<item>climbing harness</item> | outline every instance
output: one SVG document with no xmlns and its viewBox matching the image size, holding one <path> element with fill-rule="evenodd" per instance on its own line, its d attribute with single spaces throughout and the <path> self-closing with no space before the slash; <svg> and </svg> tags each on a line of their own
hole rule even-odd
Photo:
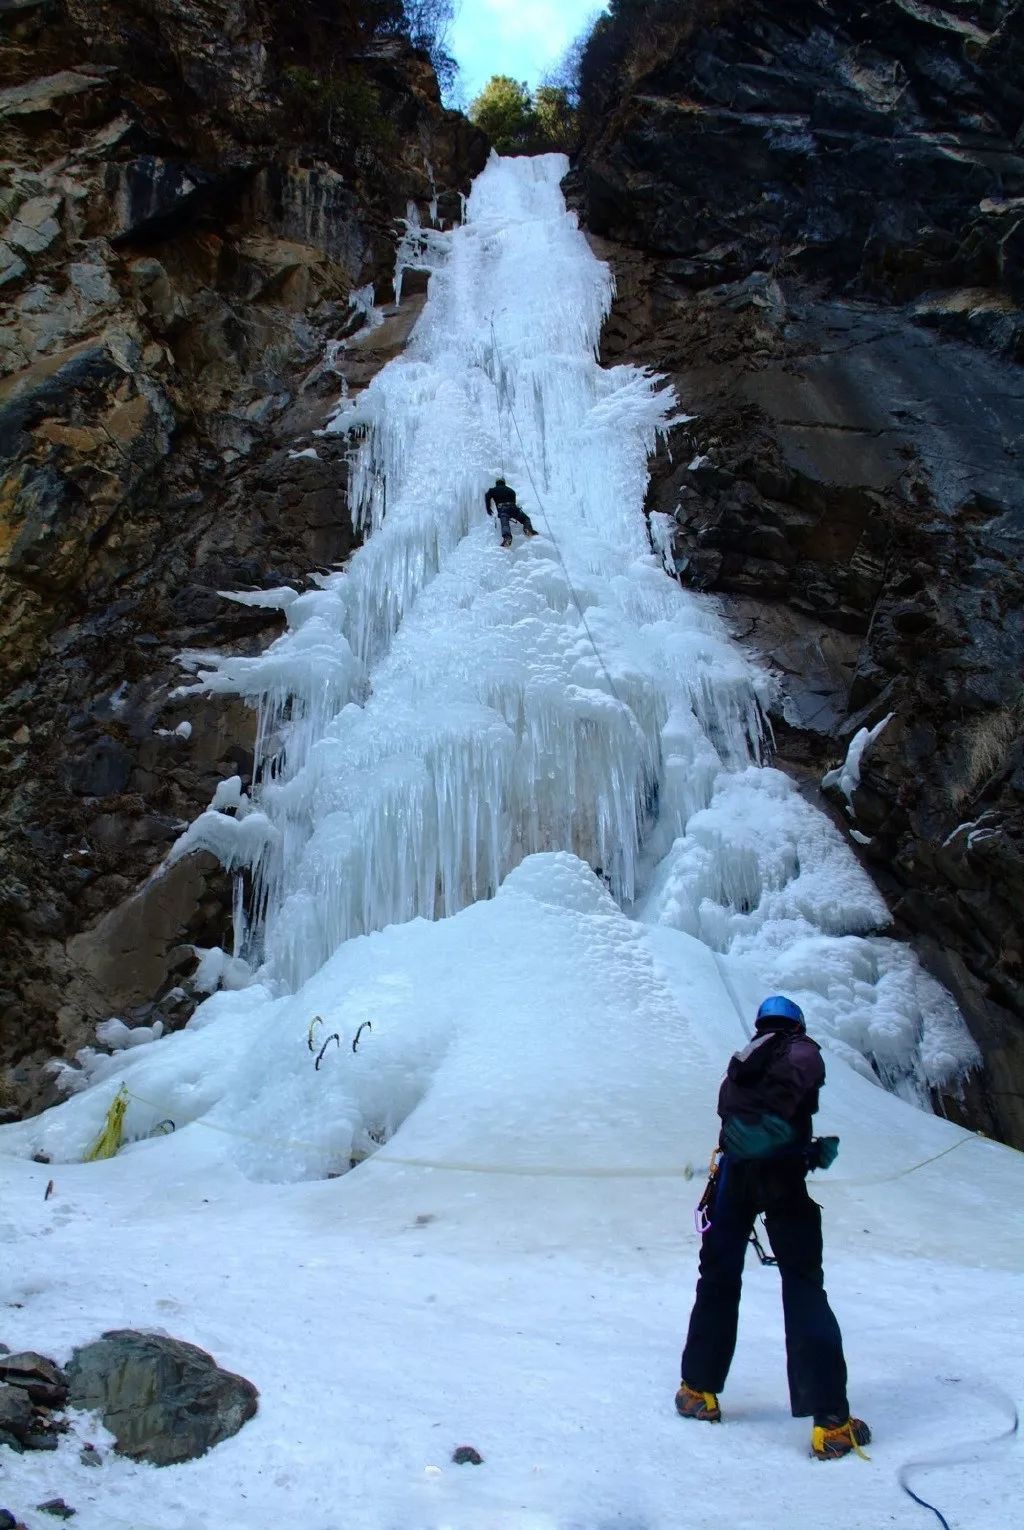
<svg viewBox="0 0 1024 1530">
<path fill-rule="evenodd" d="M 722 1154 L 720 1149 L 716 1147 L 711 1156 L 709 1164 L 709 1177 L 703 1193 L 694 1212 L 695 1225 L 698 1236 L 703 1236 L 712 1227 L 711 1212 L 717 1195 Z"/>
<path fill-rule="evenodd" d="M 762 1266 L 778 1267 L 778 1259 L 764 1248 L 760 1240 L 755 1222 L 750 1234 L 749 1241 L 755 1252 Z"/>
<path fill-rule="evenodd" d="M 709 1176 L 703 1193 L 694 1211 L 695 1228 L 699 1237 L 703 1237 L 712 1227 L 712 1213 L 725 1172 L 724 1156 L 721 1149 L 717 1147 L 713 1151 L 709 1164 Z M 769 1266 L 777 1266 L 778 1260 L 764 1248 L 760 1240 L 755 1224 L 749 1236 L 749 1241 L 762 1265 Z"/>
</svg>

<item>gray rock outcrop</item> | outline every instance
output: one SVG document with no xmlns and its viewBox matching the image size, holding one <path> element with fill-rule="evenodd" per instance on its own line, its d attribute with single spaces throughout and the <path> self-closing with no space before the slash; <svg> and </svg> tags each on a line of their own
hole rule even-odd
<svg viewBox="0 0 1024 1530">
<path fill-rule="evenodd" d="M 676 570 L 685 584 L 720 595 L 739 635 L 769 660 L 781 683 L 774 724 L 779 762 L 813 784 L 842 758 L 857 729 L 895 715 L 866 757 L 850 815 L 839 798 L 834 811 L 889 901 L 898 927 L 956 996 L 985 1055 L 985 1068 L 946 1109 L 977 1127 L 1024 1147 L 1024 950 L 1019 909 L 1024 898 L 1024 499 L 1019 466 L 1024 450 L 1024 86 L 1024 5 L 1012 0 L 927 4 L 897 0 L 867 7 L 852 0 L 696 0 L 688 7 L 651 4 L 638 41 L 638 5 L 622 0 L 589 59 L 589 129 L 571 185 L 586 224 L 618 274 L 618 297 L 605 333 L 605 357 L 646 363 L 669 375 L 695 421 L 679 430 L 655 465 L 649 508 L 670 516 Z"/>
<path fill-rule="evenodd" d="M 115 1439 L 117 1453 L 161 1467 L 197 1458 L 217 1444 L 235 1434 L 257 1412 L 258 1392 L 248 1380 L 220 1369 L 211 1356 L 197 1346 L 172 1338 L 128 1330 L 106 1332 L 101 1340 L 76 1350 L 67 1368 L 70 1406 L 98 1412 Z"/>
<path fill-rule="evenodd" d="M 67 1379 L 51 1359 L 34 1352 L 9 1353 L 0 1346 L 0 1443 L 16 1451 L 56 1449 L 62 1425 L 54 1410 L 62 1408 L 67 1396 Z"/>
</svg>

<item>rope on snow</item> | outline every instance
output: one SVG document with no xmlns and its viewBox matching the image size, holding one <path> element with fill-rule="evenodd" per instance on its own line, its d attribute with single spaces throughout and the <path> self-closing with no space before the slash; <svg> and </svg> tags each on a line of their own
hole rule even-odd
<svg viewBox="0 0 1024 1530">
<path fill-rule="evenodd" d="M 907 1462 L 898 1470 L 897 1479 L 900 1487 L 916 1504 L 934 1514 L 943 1530 L 952 1530 L 949 1522 L 937 1507 L 914 1492 L 909 1483 L 910 1474 L 927 1468 L 960 1464 L 972 1464 L 982 1459 L 998 1445 L 1013 1438 L 1019 1432 L 1020 1418 L 1018 1409 L 1012 1398 L 1000 1388 L 990 1388 L 990 1395 L 1008 1407 L 1013 1420 L 1009 1427 L 990 1439 L 971 1445 L 957 1453 L 951 1454 L 947 1451 Z"/>
</svg>

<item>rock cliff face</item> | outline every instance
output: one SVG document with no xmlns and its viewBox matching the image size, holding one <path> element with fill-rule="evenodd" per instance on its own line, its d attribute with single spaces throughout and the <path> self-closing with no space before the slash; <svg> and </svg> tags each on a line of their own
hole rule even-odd
<svg viewBox="0 0 1024 1530">
<path fill-rule="evenodd" d="M 47 1097 L 38 1064 L 89 1039 L 94 1020 L 112 1014 L 173 1025 L 189 1013 L 192 948 L 228 939 L 231 888 L 220 869 L 191 858 L 156 881 L 147 880 L 181 827 L 206 805 L 220 778 L 251 768 L 252 715 L 236 703 L 196 707 L 174 697 L 182 649 L 263 647 L 276 615 L 225 601 L 218 592 L 284 583 L 343 560 L 352 548 L 343 447 L 318 438 L 314 455 L 297 456 L 346 383 L 356 391 L 403 342 L 422 300 L 413 295 L 364 333 L 366 297 L 390 304 L 397 223 L 411 201 L 450 222 L 488 148 L 465 119 L 442 108 L 430 62 L 398 38 L 378 35 L 383 5 L 229 0 L 9 0 L 0 6 L 0 302 L 0 766 L 11 785 L 0 811 L 0 1108 L 25 1108 Z"/>
<path fill-rule="evenodd" d="M 774 723 L 779 762 L 815 785 L 860 729 L 893 716 L 867 753 L 851 805 L 833 791 L 835 810 L 925 961 L 955 993 L 985 1054 L 985 1070 L 949 1108 L 981 1128 L 1024 1147 L 1024 682 L 1024 485 L 1024 71 L 1024 4 L 887 0 L 871 6 L 840 0 L 693 1 L 646 43 L 643 66 L 627 66 L 628 35 L 595 86 L 590 130 L 572 189 L 592 236 L 618 272 L 619 298 L 605 337 L 608 356 L 648 362 L 670 375 L 695 421 L 679 431 L 655 469 L 650 508 L 671 517 L 669 539 L 680 579 L 721 596 L 739 634 L 766 657 L 781 681 Z"/>
</svg>

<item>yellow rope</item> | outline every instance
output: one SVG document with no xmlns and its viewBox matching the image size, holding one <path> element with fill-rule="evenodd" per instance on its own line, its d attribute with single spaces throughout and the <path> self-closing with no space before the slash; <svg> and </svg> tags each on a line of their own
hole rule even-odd
<svg viewBox="0 0 1024 1530">
<path fill-rule="evenodd" d="M 124 1118 L 129 1098 L 126 1088 L 123 1083 L 108 1110 L 104 1125 L 99 1135 L 84 1156 L 84 1162 L 91 1162 L 111 1158 L 116 1155 L 122 1143 Z"/>
</svg>

